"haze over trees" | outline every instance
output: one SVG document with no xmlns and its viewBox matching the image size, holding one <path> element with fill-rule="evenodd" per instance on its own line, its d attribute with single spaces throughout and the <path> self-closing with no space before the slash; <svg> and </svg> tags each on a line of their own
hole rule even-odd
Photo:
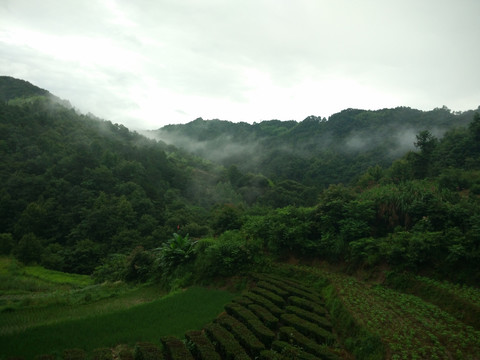
<svg viewBox="0 0 480 360">
<path fill-rule="evenodd" d="M 480 346 L 480 109 L 455 114 L 445 107 L 426 112 L 405 108 L 370 111 L 347 109 L 327 119 L 311 116 L 299 122 L 270 120 L 252 124 L 198 119 L 184 125 L 170 125 L 143 135 L 89 114 L 80 114 L 69 103 L 25 81 L 0 76 L 0 340 L 0 359 L 13 357 L 86 359 L 89 351 L 94 359 L 146 359 L 201 357 L 283 358 L 372 359 L 429 358 L 476 359 Z"/>
<path fill-rule="evenodd" d="M 274 120 L 251 124 L 199 119 L 184 125 L 171 125 L 148 133 L 148 138 L 117 124 L 79 113 L 67 103 L 24 81 L 2 76 L 0 80 L 0 149 L 2 156 L 0 175 L 0 207 L 1 249 L 3 254 L 11 253 L 26 263 L 36 262 L 53 269 L 89 274 L 101 265 L 120 261 L 126 269 L 122 276 L 133 278 L 149 277 L 153 266 L 163 266 L 164 274 L 192 265 L 198 255 L 197 266 L 218 265 L 218 270 L 206 269 L 197 272 L 226 273 L 257 259 L 249 255 L 259 250 L 279 258 L 290 256 L 316 257 L 333 261 L 347 261 L 353 266 L 376 266 L 384 263 L 405 269 L 430 271 L 441 277 L 451 277 L 468 283 L 478 280 L 480 215 L 479 208 L 480 180 L 479 114 L 473 111 L 453 113 L 445 107 L 426 112 L 405 108 L 370 111 L 348 109 L 326 119 L 312 116 L 300 122 Z M 156 251 L 167 244 L 186 253 L 169 260 L 158 258 Z M 225 241 L 201 240 L 201 254 L 189 252 L 190 241 L 212 237 Z M 134 261 L 143 262 L 145 274 L 128 273 L 128 267 L 139 270 Z M 186 242 L 171 242 L 173 232 L 181 239 L 188 237 Z M 224 269 L 220 267 L 225 256 L 233 262 Z M 233 256 L 239 246 L 247 256 Z"/>
</svg>

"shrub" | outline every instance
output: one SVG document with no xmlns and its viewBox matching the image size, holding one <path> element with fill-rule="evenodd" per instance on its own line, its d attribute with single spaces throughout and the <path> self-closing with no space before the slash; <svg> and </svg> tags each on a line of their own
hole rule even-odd
<svg viewBox="0 0 480 360">
<path fill-rule="evenodd" d="M 318 343 L 327 344 L 331 344 L 334 342 L 334 338 L 332 334 L 324 329 L 306 320 L 302 319 L 297 316 L 293 314 L 283 314 L 281 317 L 281 321 L 285 324 L 293 327 L 306 336 L 314 338 Z"/>
<path fill-rule="evenodd" d="M 246 353 L 242 346 L 238 342 L 230 332 L 218 324 L 214 323 L 209 323 L 204 328 L 207 335 L 211 340 L 217 347 L 217 351 L 221 353 L 223 359 L 230 360 L 250 360 L 250 357 Z"/>
<path fill-rule="evenodd" d="M 269 310 L 272 314 L 276 316 L 280 316 L 280 315 L 285 312 L 279 307 L 273 303 L 269 300 L 260 295 L 250 292 L 246 292 L 243 296 L 247 298 L 252 300 L 255 303 Z"/>
<path fill-rule="evenodd" d="M 260 249 L 254 244 L 245 240 L 239 231 L 228 231 L 221 235 L 217 240 L 213 242 L 211 246 L 207 247 L 203 253 L 199 253 L 196 265 L 196 270 L 200 277 L 205 278 L 211 278 L 219 276 L 228 277 L 228 276 L 237 275 L 243 271 L 250 269 L 261 261 L 255 257 L 258 254 Z"/>
<path fill-rule="evenodd" d="M 273 342 L 272 346 L 272 350 L 273 350 L 281 354 L 283 358 L 287 359 L 306 360 L 317 360 L 319 358 L 309 353 L 305 352 L 298 348 L 286 342 L 277 340 Z"/>
<path fill-rule="evenodd" d="M 265 350 L 260 353 L 260 360 L 285 360 L 286 358 L 280 354 L 275 351 L 271 350 Z"/>
<path fill-rule="evenodd" d="M 182 264 L 187 263 L 194 259 L 195 254 L 194 249 L 197 242 L 190 239 L 188 234 L 184 236 L 174 233 L 172 238 L 165 243 L 159 250 L 160 251 L 160 255 L 158 259 L 158 265 L 162 273 L 170 274 L 176 267 Z"/>
<path fill-rule="evenodd" d="M 66 360 L 85 360 L 86 358 L 86 354 L 84 350 L 82 349 L 74 348 L 76 349 L 70 349 L 64 350 L 63 355 L 63 359 Z"/>
<path fill-rule="evenodd" d="M 253 302 L 251 299 L 241 296 L 243 297 L 239 297 L 232 300 L 234 302 L 244 306 L 247 306 L 254 303 Z"/>
<path fill-rule="evenodd" d="M 262 323 L 256 316 L 253 312 L 238 304 L 234 303 L 231 303 L 224 306 L 228 314 L 236 318 L 247 326 L 258 338 L 261 342 L 267 346 L 269 346 L 274 339 L 276 335 Z"/>
<path fill-rule="evenodd" d="M 292 296 L 288 298 L 289 303 L 293 305 L 308 311 L 313 312 L 319 315 L 324 315 L 325 313 L 325 309 L 320 305 L 319 304 L 306 299 L 301 298 L 296 296 Z"/>
<path fill-rule="evenodd" d="M 278 318 L 273 315 L 272 314 L 272 313 L 263 307 L 257 304 L 248 304 L 248 309 L 255 313 L 260 320 L 268 327 L 271 329 L 276 329 L 278 324 Z"/>
<path fill-rule="evenodd" d="M 266 281 L 259 281 L 257 284 L 257 286 L 266 290 L 270 291 L 283 298 L 285 298 L 288 296 L 288 292 L 284 290 L 283 290 L 276 286 Z"/>
<path fill-rule="evenodd" d="M 307 337 L 302 334 L 293 327 L 283 327 L 279 329 L 279 339 L 289 343 L 289 344 L 293 344 L 305 350 L 305 351 L 317 356 L 322 359 L 331 360 L 339 359 L 338 357 L 330 352 L 327 347 L 321 346 Z"/>
<path fill-rule="evenodd" d="M 317 325 L 318 325 L 327 330 L 330 331 L 332 330 L 332 325 L 330 321 L 323 316 L 321 316 L 315 313 L 308 311 L 305 310 L 295 306 L 288 306 L 285 308 L 288 313 L 292 313 L 305 320 L 310 321 Z"/>
<path fill-rule="evenodd" d="M 126 347 L 123 347 L 119 350 L 118 355 L 118 359 L 121 360 L 134 360 L 134 357 L 133 352 L 130 348 Z"/>
<path fill-rule="evenodd" d="M 322 302 L 319 295 L 307 289 L 300 285 L 290 281 L 286 280 L 288 279 L 283 280 L 270 279 L 266 280 L 271 283 L 277 287 L 282 289 L 287 292 L 292 296 L 296 296 L 304 298 L 314 302 Z"/>
<path fill-rule="evenodd" d="M 106 281 L 114 282 L 116 281 L 125 279 L 127 268 L 127 259 L 126 255 L 122 254 L 111 254 L 105 259 L 103 264 L 95 268 L 95 270 L 92 275 L 96 283 L 102 283 Z"/>
<path fill-rule="evenodd" d="M 252 357 L 258 356 L 260 352 L 266 348 L 245 325 L 236 319 L 231 316 L 227 314 L 223 314 L 217 318 L 216 322 L 224 327 L 232 333 L 238 341 L 247 351 Z"/>
<path fill-rule="evenodd" d="M 107 348 L 97 348 L 99 349 L 94 349 L 92 355 L 92 360 L 113 360 L 113 355 L 111 349 Z"/>
<path fill-rule="evenodd" d="M 272 292 L 258 287 L 254 287 L 251 291 L 266 298 L 278 306 L 282 307 L 286 304 L 283 298 Z"/>
<path fill-rule="evenodd" d="M 135 345 L 134 352 L 134 360 L 161 360 L 163 359 L 163 355 L 159 347 L 154 344 L 147 342 L 140 342 Z"/>
<path fill-rule="evenodd" d="M 56 360 L 56 356 L 52 354 L 41 354 L 43 355 L 36 356 L 35 359 L 36 360 Z"/>
<path fill-rule="evenodd" d="M 194 359 L 192 355 L 186 346 L 184 342 L 177 338 L 173 336 L 166 336 L 161 338 L 161 341 L 167 358 L 171 360 L 192 360 Z"/>
<path fill-rule="evenodd" d="M 335 328 L 345 344 L 347 349 L 359 360 L 377 360 L 384 359 L 385 349 L 378 335 L 371 334 L 357 323 L 349 312 L 345 307 L 339 298 L 333 286 L 329 285 L 324 290 L 324 294 L 326 301 L 326 306 L 328 310 Z"/>
<path fill-rule="evenodd" d="M 198 360 L 221 360 L 220 355 L 216 352 L 215 348 L 210 341 L 202 331 L 189 331 L 184 335 L 187 341 L 187 345 L 194 356 Z"/>
</svg>

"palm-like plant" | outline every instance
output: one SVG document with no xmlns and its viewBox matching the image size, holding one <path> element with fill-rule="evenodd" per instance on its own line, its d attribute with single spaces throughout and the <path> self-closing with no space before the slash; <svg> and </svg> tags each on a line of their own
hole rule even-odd
<svg viewBox="0 0 480 360">
<path fill-rule="evenodd" d="M 170 272 L 176 267 L 181 264 L 188 262 L 192 259 L 194 255 L 194 248 L 197 242 L 190 239 L 188 234 L 184 236 L 174 233 L 172 238 L 167 241 L 160 249 L 160 264 L 159 264 L 163 271 Z"/>
</svg>

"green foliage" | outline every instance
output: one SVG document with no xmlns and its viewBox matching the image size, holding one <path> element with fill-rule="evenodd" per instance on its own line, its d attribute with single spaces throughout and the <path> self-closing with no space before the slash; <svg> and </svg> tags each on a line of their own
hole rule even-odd
<svg viewBox="0 0 480 360">
<path fill-rule="evenodd" d="M 14 247 L 14 240 L 12 234 L 8 233 L 1 233 L 0 236 L 0 255 L 9 255 L 12 251 Z"/>
<path fill-rule="evenodd" d="M 172 238 L 162 245 L 162 246 L 159 250 L 158 267 L 162 274 L 170 274 L 177 266 L 193 261 L 195 256 L 195 246 L 197 242 L 190 239 L 188 234 L 184 236 L 174 233 Z"/>
<path fill-rule="evenodd" d="M 161 338 L 161 342 L 163 346 L 164 351 L 167 358 L 173 360 L 194 360 L 189 350 L 183 341 L 173 336 L 165 336 Z"/>
<path fill-rule="evenodd" d="M 133 345 L 138 341 L 157 343 L 160 337 L 170 335 L 182 337 L 188 329 L 199 329 L 217 315 L 225 304 L 230 301 L 235 295 L 225 291 L 197 287 L 193 287 L 186 290 L 158 298 L 158 294 L 151 302 L 138 304 L 139 298 L 131 302 L 129 306 L 118 311 L 110 311 L 92 316 L 85 310 L 82 318 L 73 320 L 65 319 L 54 324 L 48 324 L 32 327 L 16 333 L 0 336 L 0 347 L 5 357 L 20 356 L 27 358 L 32 358 L 39 353 L 60 352 L 67 348 L 82 348 L 88 352 L 108 344 L 116 344 L 125 343 Z"/>
<path fill-rule="evenodd" d="M 14 253 L 17 258 L 24 263 L 27 264 L 40 261 L 43 248 L 40 240 L 32 233 L 28 233 L 23 235 L 15 248 Z"/>
<path fill-rule="evenodd" d="M 211 279 L 220 276 L 224 277 L 241 274 L 244 271 L 251 270 L 253 266 L 261 265 L 263 261 L 259 247 L 251 241 L 247 241 L 239 231 L 228 231 L 210 243 L 202 243 L 209 246 L 203 249 L 203 251 L 198 251 L 195 266 L 196 271 L 200 279 Z"/>
<path fill-rule="evenodd" d="M 377 359 L 379 360 L 384 358 L 385 350 L 384 346 L 380 338 L 376 335 L 361 327 L 337 296 L 333 286 L 329 286 L 325 288 L 323 293 L 326 301 L 326 305 L 329 311 L 332 322 L 343 341 L 347 349 L 358 359 Z"/>
<path fill-rule="evenodd" d="M 126 273 L 128 264 L 128 260 L 126 255 L 120 254 L 110 254 L 104 261 L 102 265 L 96 267 L 92 275 L 96 283 L 101 283 L 107 281 L 113 282 L 121 280 L 126 279 Z M 130 271 L 133 272 L 132 268 L 130 262 Z M 131 278 L 135 275 L 130 274 Z"/>
<path fill-rule="evenodd" d="M 139 342 L 135 345 L 134 352 L 134 360 L 161 360 L 164 358 L 161 350 L 158 346 L 153 343 L 147 342 Z"/>
<path fill-rule="evenodd" d="M 185 333 L 185 337 L 187 341 L 187 345 L 193 355 L 196 359 L 205 360 L 220 360 L 220 355 L 216 352 L 215 348 L 207 337 L 202 331 L 196 330 L 190 330 Z"/>
<path fill-rule="evenodd" d="M 74 349 L 68 349 L 63 351 L 63 359 L 66 360 L 86 360 L 87 357 L 85 352 L 83 349 L 79 349 L 78 348 Z"/>
<path fill-rule="evenodd" d="M 132 281 L 145 282 L 151 277 L 154 266 L 155 257 L 152 253 L 144 250 L 143 247 L 136 247 L 127 258 L 125 277 L 125 280 Z"/>
</svg>

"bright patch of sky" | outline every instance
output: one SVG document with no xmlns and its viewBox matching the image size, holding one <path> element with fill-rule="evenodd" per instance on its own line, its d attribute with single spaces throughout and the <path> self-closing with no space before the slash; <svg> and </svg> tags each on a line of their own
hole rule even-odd
<svg viewBox="0 0 480 360">
<path fill-rule="evenodd" d="M 167 124 L 188 122 L 198 117 L 251 122 L 274 119 L 299 121 L 310 115 L 326 117 L 347 108 L 376 109 L 388 107 L 405 106 L 426 110 L 444 106 L 457 111 L 476 109 L 480 104 L 480 48 L 477 43 L 480 38 L 480 0 L 358 0 L 299 0 L 293 1 L 255 0 L 236 1 L 232 0 L 103 0 L 95 1 L 73 0 L 0 0 L 0 74 L 24 79 L 69 101 L 82 112 L 88 112 L 134 129 L 155 129 Z"/>
</svg>

